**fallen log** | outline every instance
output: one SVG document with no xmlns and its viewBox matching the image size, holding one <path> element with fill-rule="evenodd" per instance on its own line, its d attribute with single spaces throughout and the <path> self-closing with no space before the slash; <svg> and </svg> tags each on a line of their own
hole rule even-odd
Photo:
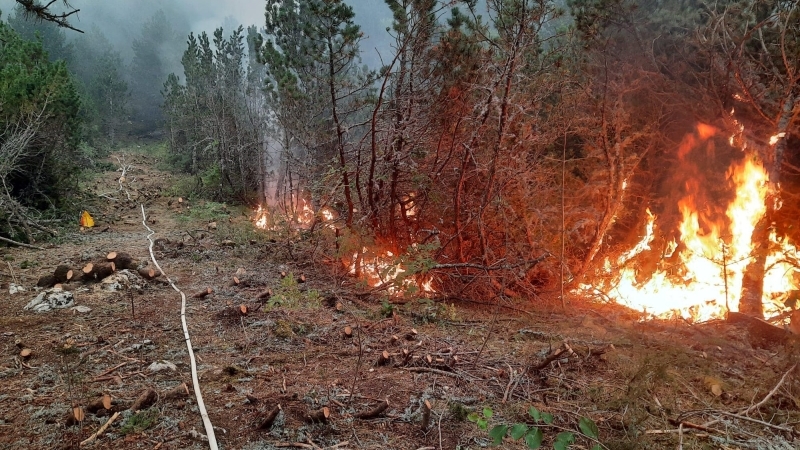
<svg viewBox="0 0 800 450">
<path fill-rule="evenodd" d="M 148 408 L 153 405 L 156 401 L 158 397 L 157 393 L 153 388 L 149 388 L 142 392 L 137 398 L 134 402 L 129 409 L 134 412 L 142 410 Z"/>
<path fill-rule="evenodd" d="M 375 418 L 379 416 L 384 413 L 384 411 L 388 408 L 389 404 L 388 398 L 380 403 L 374 408 L 370 410 L 355 414 L 354 417 L 358 419 L 366 420 Z"/>
<path fill-rule="evenodd" d="M 159 272 L 152 268 L 147 267 L 143 267 L 137 270 L 137 271 L 140 276 L 146 280 L 152 280 L 160 276 L 160 272 Z"/>
<path fill-rule="evenodd" d="M 269 430 L 278 416 L 282 408 L 280 404 L 278 404 L 264 416 L 257 428 L 263 430 Z"/>
<path fill-rule="evenodd" d="M 192 295 L 193 298 L 200 299 L 204 298 L 213 292 L 213 291 L 210 287 L 195 293 L 195 294 Z"/>
<path fill-rule="evenodd" d="M 330 416 L 330 411 L 328 407 L 324 407 L 317 411 L 309 413 L 304 418 L 305 423 L 327 423 Z"/>
<path fill-rule="evenodd" d="M 272 290 L 268 288 L 264 291 L 258 294 L 256 298 L 259 300 L 264 300 L 269 299 L 272 295 Z"/>
<path fill-rule="evenodd" d="M 108 253 L 106 257 L 107 261 L 114 263 L 116 268 L 119 270 L 123 270 L 130 269 L 136 267 L 137 263 L 132 257 L 131 255 L 125 252 L 119 252 L 113 251 Z"/>
<path fill-rule="evenodd" d="M 38 279 L 37 283 L 37 287 L 49 288 L 54 286 L 57 282 L 54 276 L 49 274 L 43 276 Z"/>
</svg>

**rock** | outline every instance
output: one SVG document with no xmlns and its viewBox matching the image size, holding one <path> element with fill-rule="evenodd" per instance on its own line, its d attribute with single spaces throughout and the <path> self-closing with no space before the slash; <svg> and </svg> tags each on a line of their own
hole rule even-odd
<svg viewBox="0 0 800 450">
<path fill-rule="evenodd" d="M 35 312 L 45 312 L 54 309 L 60 309 L 72 307 L 74 304 L 74 297 L 72 293 L 55 287 L 42 292 L 29 302 L 24 308 L 24 310 L 31 310 Z"/>
<path fill-rule="evenodd" d="M 9 286 L 9 294 L 13 295 L 17 293 L 25 292 L 26 290 L 23 286 L 12 283 Z"/>
<path fill-rule="evenodd" d="M 164 360 L 156 361 L 151 364 L 148 368 L 149 371 L 154 373 L 167 370 L 176 371 L 177 369 L 176 365 L 171 362 Z"/>
<path fill-rule="evenodd" d="M 117 292 L 125 290 L 131 287 L 132 283 L 136 278 L 130 271 L 126 269 L 115 273 L 103 279 L 100 284 L 101 291 L 110 292 Z M 135 285 L 132 287 L 138 288 L 139 286 Z"/>
<path fill-rule="evenodd" d="M 93 309 L 89 307 L 84 305 L 79 305 L 71 308 L 73 310 L 79 313 L 87 313 L 91 311 Z"/>
</svg>

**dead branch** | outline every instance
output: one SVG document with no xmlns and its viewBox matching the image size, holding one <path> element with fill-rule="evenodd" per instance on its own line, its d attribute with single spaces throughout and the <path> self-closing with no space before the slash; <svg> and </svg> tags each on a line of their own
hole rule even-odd
<svg viewBox="0 0 800 450">
<path fill-rule="evenodd" d="M 68 21 L 70 17 L 78 13 L 80 9 L 72 9 L 71 11 L 62 13 L 54 13 L 50 8 L 57 0 L 51 0 L 46 4 L 42 4 L 35 0 L 16 0 L 25 10 L 26 14 L 34 16 L 40 20 L 54 23 L 58 26 L 82 33 L 83 31 L 72 26 Z M 68 8 L 72 8 L 68 1 L 64 0 L 63 2 Z"/>
<path fill-rule="evenodd" d="M 280 404 L 278 404 L 270 411 L 268 413 L 261 422 L 258 427 L 258 429 L 265 430 L 269 430 L 272 426 L 275 420 L 282 409 Z"/>
<path fill-rule="evenodd" d="M 575 353 L 573 351 L 567 342 L 564 342 L 561 347 L 550 353 L 543 361 L 536 365 L 529 368 L 527 372 L 537 372 L 549 366 L 552 362 L 565 357 L 569 357 Z"/>
<path fill-rule="evenodd" d="M 6 242 L 6 243 L 17 246 L 27 248 L 38 250 L 44 250 L 44 248 L 28 244 L 18 242 L 4 237 L 0 236 L 0 241 Z"/>
<path fill-rule="evenodd" d="M 389 404 L 388 398 L 380 403 L 374 408 L 370 410 L 363 412 L 355 414 L 354 418 L 365 420 L 371 419 L 375 418 L 379 416 L 388 408 Z"/>
<path fill-rule="evenodd" d="M 121 412 L 115 412 L 109 419 L 106 423 L 99 428 L 98 431 L 93 434 L 88 438 L 80 443 L 80 446 L 84 446 L 90 443 L 96 439 L 117 419 Z"/>
</svg>

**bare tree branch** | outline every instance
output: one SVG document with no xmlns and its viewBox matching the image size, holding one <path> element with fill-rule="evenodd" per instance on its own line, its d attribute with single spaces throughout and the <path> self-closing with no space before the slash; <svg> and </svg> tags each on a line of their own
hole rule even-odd
<svg viewBox="0 0 800 450">
<path fill-rule="evenodd" d="M 70 17 L 81 11 L 72 7 L 67 0 L 62 0 L 64 5 L 68 8 L 68 12 L 58 13 L 54 12 L 49 8 L 58 0 L 51 0 L 47 3 L 43 4 L 36 0 L 16 0 L 16 2 L 24 8 L 26 13 L 26 17 L 35 16 L 37 19 L 54 23 L 60 27 L 67 28 L 83 34 L 83 31 L 72 26 L 68 21 Z"/>
</svg>

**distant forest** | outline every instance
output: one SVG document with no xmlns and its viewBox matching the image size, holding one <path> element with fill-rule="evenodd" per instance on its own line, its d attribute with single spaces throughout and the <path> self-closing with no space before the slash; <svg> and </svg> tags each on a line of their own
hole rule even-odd
<svg viewBox="0 0 800 450">
<path fill-rule="evenodd" d="M 443 293 L 473 288 L 476 295 L 532 298 L 563 283 L 575 286 L 599 264 L 600 255 L 617 252 L 637 239 L 649 208 L 667 224 L 675 225 L 681 217 L 675 202 L 686 192 L 688 178 L 707 186 L 705 210 L 711 217 L 730 197 L 725 171 L 732 161 L 754 157 L 766 167 L 772 187 L 765 221 L 797 217 L 800 188 L 800 4 L 773 0 L 738 1 L 550 0 L 385 0 L 394 20 L 386 31 L 393 42 L 380 67 L 367 67 L 360 59 L 363 35 L 351 7 L 341 0 L 266 0 L 264 20 L 248 27 L 179 36 L 164 12 L 154 14 L 131 44 L 134 56 L 129 66 L 95 27 L 68 41 L 65 28 L 47 20 L 26 20 L 22 5 L 0 24 L 0 177 L 0 228 L 5 236 L 30 241 L 37 216 L 58 208 L 76 170 L 91 166 L 101 152 L 127 139 L 165 139 L 175 169 L 197 177 L 197 194 L 210 199 L 265 207 L 291 215 L 305 206 L 336 216 L 336 245 L 341 255 L 352 255 L 373 244 L 403 255 L 417 273 L 436 268 L 459 276 L 442 277 Z M 701 123 L 716 130 L 708 145 L 694 155 L 696 172 L 682 170 L 677 149 L 685 137 L 703 134 Z M 668 242 L 678 231 L 666 225 L 658 242 Z M 183 73 L 169 73 L 179 60 Z M 795 229 L 780 231 L 793 238 Z"/>
</svg>

